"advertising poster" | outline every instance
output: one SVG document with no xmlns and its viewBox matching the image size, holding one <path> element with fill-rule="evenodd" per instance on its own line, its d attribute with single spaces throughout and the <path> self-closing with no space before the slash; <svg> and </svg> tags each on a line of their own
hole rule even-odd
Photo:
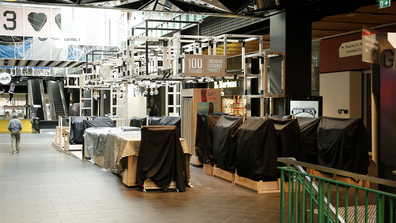
<svg viewBox="0 0 396 223">
<path fill-rule="evenodd" d="M 219 89 L 195 89 L 195 94 L 197 105 L 197 113 L 216 113 L 221 110 L 218 108 L 220 105 L 220 93 Z"/>
</svg>

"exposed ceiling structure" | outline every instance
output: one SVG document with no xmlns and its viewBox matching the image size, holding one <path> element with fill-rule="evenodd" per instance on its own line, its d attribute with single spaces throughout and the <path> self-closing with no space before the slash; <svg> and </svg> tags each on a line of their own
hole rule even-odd
<svg viewBox="0 0 396 223">
<path fill-rule="evenodd" d="M 351 0 L 347 1 L 343 0 L 125 0 L 110 1 L 96 0 L 39 0 L 26 2 L 26 0 L 13 0 L 11 3 L 52 4 L 74 6 L 102 7 L 132 10 L 145 11 L 189 13 L 210 15 L 201 22 L 201 35 L 207 35 L 215 31 L 225 33 L 260 35 L 264 35 L 263 49 L 269 48 L 270 41 L 269 30 L 269 19 L 275 14 L 295 10 L 301 11 L 303 16 L 310 16 L 312 23 L 312 39 L 328 38 L 330 36 L 339 35 L 350 32 L 361 30 L 364 25 L 371 27 L 376 27 L 386 25 L 396 24 L 396 3 L 389 8 L 379 9 L 377 0 Z M 233 45 L 228 45 L 228 56 L 239 55 L 237 43 L 233 43 Z M 184 34 L 196 34 L 197 30 L 195 26 L 181 32 Z M 70 66 L 77 67 L 82 64 L 71 63 L 64 66 Z M 50 63 L 46 65 L 64 65 L 64 62 L 58 64 L 54 63 Z M 221 52 L 223 46 L 218 46 L 218 52 Z M 228 30 L 224 29 L 228 23 L 230 27 Z M 257 44 L 257 42 L 253 41 L 248 44 Z M 242 25 L 241 18 L 245 21 Z"/>
<path fill-rule="evenodd" d="M 0 66 L 20 66 L 25 67 L 23 66 L 32 67 L 46 67 L 67 68 L 80 68 L 84 67 L 86 63 L 85 62 L 73 61 L 67 61 L 47 60 L 30 60 L 10 59 L 1 59 L 0 62 Z"/>
</svg>

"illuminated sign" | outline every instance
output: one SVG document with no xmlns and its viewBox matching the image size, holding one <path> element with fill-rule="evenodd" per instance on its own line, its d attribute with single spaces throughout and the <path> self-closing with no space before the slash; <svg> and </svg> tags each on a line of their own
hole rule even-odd
<svg viewBox="0 0 396 223">
<path fill-rule="evenodd" d="M 214 82 L 214 87 L 215 89 L 222 88 L 234 88 L 238 87 L 238 82 L 236 81 L 229 81 L 223 82 L 225 81 L 220 81 L 217 83 L 218 82 Z"/>
</svg>

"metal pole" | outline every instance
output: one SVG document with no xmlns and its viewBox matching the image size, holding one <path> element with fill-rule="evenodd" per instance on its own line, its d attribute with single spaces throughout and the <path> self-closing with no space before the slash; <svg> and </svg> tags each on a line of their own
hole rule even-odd
<svg viewBox="0 0 396 223">
<path fill-rule="evenodd" d="M 149 73 L 149 63 L 148 48 L 148 41 L 146 41 L 146 52 L 145 50 L 146 56 L 145 54 L 146 58 L 146 70 L 145 68 L 146 72 L 146 75 L 150 74 Z M 146 28 L 145 26 L 146 30 L 146 36 L 148 36 L 148 22 L 146 19 Z"/>
</svg>

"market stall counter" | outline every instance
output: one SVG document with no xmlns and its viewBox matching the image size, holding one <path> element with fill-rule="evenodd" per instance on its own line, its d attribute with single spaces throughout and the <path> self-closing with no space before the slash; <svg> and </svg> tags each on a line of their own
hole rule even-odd
<svg viewBox="0 0 396 223">
<path fill-rule="evenodd" d="M 142 136 L 140 131 L 126 131 L 121 129 L 121 126 L 120 129 L 116 128 L 87 129 L 86 133 L 88 141 L 86 141 L 88 150 L 90 155 L 94 156 L 94 162 L 98 160 L 103 163 L 102 167 L 110 172 L 122 175 L 122 182 L 127 186 L 137 186 L 136 179 L 137 165 Z M 186 141 L 184 139 L 180 139 L 181 147 L 183 151 L 185 163 L 188 163 L 191 156 L 189 148 Z M 187 185 L 190 185 L 190 178 L 189 165 L 186 165 L 185 176 L 185 181 Z M 96 138 L 97 143 L 93 143 Z M 172 128 L 176 127 L 169 127 Z"/>
</svg>

